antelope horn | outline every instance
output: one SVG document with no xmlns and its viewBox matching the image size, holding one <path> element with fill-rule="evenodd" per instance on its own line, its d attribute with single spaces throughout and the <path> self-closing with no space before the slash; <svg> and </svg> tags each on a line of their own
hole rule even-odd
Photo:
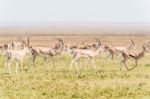
<svg viewBox="0 0 150 99">
<path fill-rule="evenodd" d="M 19 36 L 20 41 L 26 45 L 28 44 Z"/>
<path fill-rule="evenodd" d="M 142 47 L 145 51 L 146 49 L 146 44 L 144 43 Z"/>
<path fill-rule="evenodd" d="M 29 36 L 27 41 L 28 47 L 30 45 L 30 41 Z"/>
<path fill-rule="evenodd" d="M 130 40 L 133 45 L 135 45 L 134 41 L 131 39 Z"/>
<path fill-rule="evenodd" d="M 78 44 L 78 42 L 77 42 L 73 45 L 77 46 Z"/>
</svg>

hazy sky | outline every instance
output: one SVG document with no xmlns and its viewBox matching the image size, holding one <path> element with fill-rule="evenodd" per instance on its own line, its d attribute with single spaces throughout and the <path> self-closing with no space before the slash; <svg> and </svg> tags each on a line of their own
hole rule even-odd
<svg viewBox="0 0 150 99">
<path fill-rule="evenodd" d="M 150 0 L 0 0 L 0 23 L 1 25 L 14 24 L 43 24 L 51 22 L 65 23 L 66 22 L 133 22 L 137 23 L 138 22 L 149 23 L 150 21 Z"/>
</svg>

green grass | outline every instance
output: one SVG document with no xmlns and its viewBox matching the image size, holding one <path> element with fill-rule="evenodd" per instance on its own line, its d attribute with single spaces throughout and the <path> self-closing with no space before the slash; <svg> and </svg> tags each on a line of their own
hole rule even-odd
<svg viewBox="0 0 150 99">
<path fill-rule="evenodd" d="M 106 64 L 104 55 L 100 58 L 95 59 L 97 67 L 97 71 L 94 71 L 90 63 L 88 66 L 84 66 L 84 64 L 86 60 L 82 59 L 79 65 L 80 72 L 77 72 L 75 66 L 72 69 L 72 71 L 69 71 L 70 60 L 71 60 L 69 56 L 65 56 L 61 58 L 57 57 L 54 59 L 57 59 L 55 69 L 53 66 L 50 61 L 49 67 L 43 66 L 43 62 L 42 58 L 38 58 L 36 62 L 37 69 L 35 71 L 33 67 L 32 67 L 26 72 L 22 73 L 21 70 L 17 75 L 15 72 L 15 65 L 13 62 L 12 71 L 12 75 L 8 74 L 5 74 L 4 66 L 3 61 L 4 60 L 1 56 L 0 61 L 1 61 L 0 68 L 0 99 L 53 99 L 51 98 L 58 99 L 109 99 L 113 98 L 118 99 L 118 98 L 129 99 L 142 99 L 140 98 L 149 99 L 150 97 L 150 60 L 149 62 L 150 56 L 146 55 L 143 59 L 139 60 L 139 67 L 138 67 L 131 71 L 126 71 L 126 70 L 123 65 L 122 67 L 122 71 L 119 70 L 119 60 L 116 56 L 113 61 L 109 59 L 107 63 Z M 29 67 L 28 58 L 24 63 L 24 68 L 27 68 L 28 65 Z M 131 69 L 132 66 L 132 61 L 130 60 L 127 63 Z"/>
</svg>

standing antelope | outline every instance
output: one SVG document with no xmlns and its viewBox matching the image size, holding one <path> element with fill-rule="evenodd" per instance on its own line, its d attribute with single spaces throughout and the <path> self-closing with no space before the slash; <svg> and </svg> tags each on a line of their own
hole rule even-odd
<svg viewBox="0 0 150 99">
<path fill-rule="evenodd" d="M 18 50 L 14 49 L 7 49 L 6 52 L 6 59 L 5 66 L 7 66 L 10 74 L 11 74 L 11 69 L 10 68 L 11 64 L 15 59 L 16 61 L 16 73 L 18 73 L 19 63 L 20 61 L 21 65 L 22 72 L 23 70 L 23 60 L 26 54 L 31 54 L 30 51 L 30 49 L 28 45 L 27 47 L 27 43 L 24 42 L 25 46 L 22 47 L 22 49 L 16 49 Z"/>
<path fill-rule="evenodd" d="M 59 54 L 59 56 L 62 50 L 63 50 L 64 46 L 63 40 L 59 39 L 57 39 L 58 41 L 53 48 L 45 47 L 33 47 L 31 48 L 32 60 L 31 60 L 35 68 L 36 68 L 35 63 L 35 59 L 36 61 L 37 56 L 40 56 L 44 58 L 44 62 L 47 63 L 49 60 L 48 60 L 50 56 L 50 59 L 51 59 L 54 66 L 55 66 L 54 62 L 53 61 L 53 56 L 55 56 Z"/>
<path fill-rule="evenodd" d="M 94 57 L 98 56 L 102 48 L 100 46 L 96 51 L 88 49 L 76 49 L 72 50 L 73 60 L 71 61 L 70 70 L 71 70 L 73 64 L 77 65 L 76 66 L 77 72 L 78 70 L 78 65 L 79 59 L 82 57 L 87 58 L 93 63 L 93 67 L 96 71 L 96 65 L 94 59 Z"/>
</svg>

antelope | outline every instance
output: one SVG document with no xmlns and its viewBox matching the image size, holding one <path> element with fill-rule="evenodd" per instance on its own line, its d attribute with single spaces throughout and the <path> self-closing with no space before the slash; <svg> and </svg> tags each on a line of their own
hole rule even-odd
<svg viewBox="0 0 150 99">
<path fill-rule="evenodd" d="M 133 47 L 135 50 L 136 47 L 134 42 L 131 38 L 130 40 L 131 42 L 129 46 L 125 47 L 123 46 L 114 46 L 104 45 L 105 50 L 109 53 L 107 57 L 107 60 L 110 56 L 112 60 L 114 57 L 114 55 L 119 55 L 120 51 L 125 51 L 126 52 L 132 49 Z"/>
<path fill-rule="evenodd" d="M 36 68 L 35 63 L 35 59 L 36 61 L 37 56 L 40 56 L 44 58 L 45 63 L 49 62 L 48 61 L 48 57 L 50 57 L 55 68 L 55 65 L 53 61 L 53 56 L 55 56 L 59 54 L 60 54 L 64 47 L 64 45 L 63 40 L 59 39 L 57 39 L 58 41 L 53 48 L 47 47 L 31 47 L 32 59 L 33 60 L 31 60 L 35 68 Z M 28 68 L 29 70 L 29 67 Z"/>
<path fill-rule="evenodd" d="M 24 44 L 26 46 L 24 46 L 20 49 L 15 50 L 17 49 L 7 49 L 6 52 L 6 57 L 5 68 L 7 65 L 9 73 L 11 74 L 11 69 L 10 68 L 11 64 L 15 59 L 16 61 L 16 73 L 18 73 L 19 63 L 20 61 L 21 65 L 22 73 L 23 71 L 23 61 L 24 57 L 28 54 L 30 55 L 31 53 L 30 52 L 30 48 L 25 41 Z"/>
<path fill-rule="evenodd" d="M 147 50 L 144 44 L 143 43 L 142 50 L 143 51 L 136 51 L 138 52 L 134 51 L 135 52 L 129 51 L 120 51 L 120 60 L 121 58 L 120 63 L 120 71 L 121 69 L 121 65 L 122 63 L 126 66 L 127 70 L 130 70 L 134 69 L 137 65 L 138 60 L 142 58 L 143 57 L 144 57 L 146 51 L 147 53 Z M 135 63 L 135 66 L 130 69 L 128 69 L 128 68 L 125 62 L 129 59 L 130 58 L 134 59 Z"/>
<path fill-rule="evenodd" d="M 79 71 L 78 66 L 79 59 L 82 57 L 87 58 L 89 58 L 87 59 L 91 61 L 93 65 L 93 69 L 96 70 L 96 65 L 94 59 L 95 57 L 99 55 L 99 54 L 102 49 L 100 46 L 99 48 L 94 51 L 95 50 L 85 49 L 76 49 L 72 50 L 71 54 L 73 55 L 73 58 L 71 62 L 70 69 L 71 70 L 72 69 L 72 65 L 75 64 L 77 71 Z"/>
</svg>

